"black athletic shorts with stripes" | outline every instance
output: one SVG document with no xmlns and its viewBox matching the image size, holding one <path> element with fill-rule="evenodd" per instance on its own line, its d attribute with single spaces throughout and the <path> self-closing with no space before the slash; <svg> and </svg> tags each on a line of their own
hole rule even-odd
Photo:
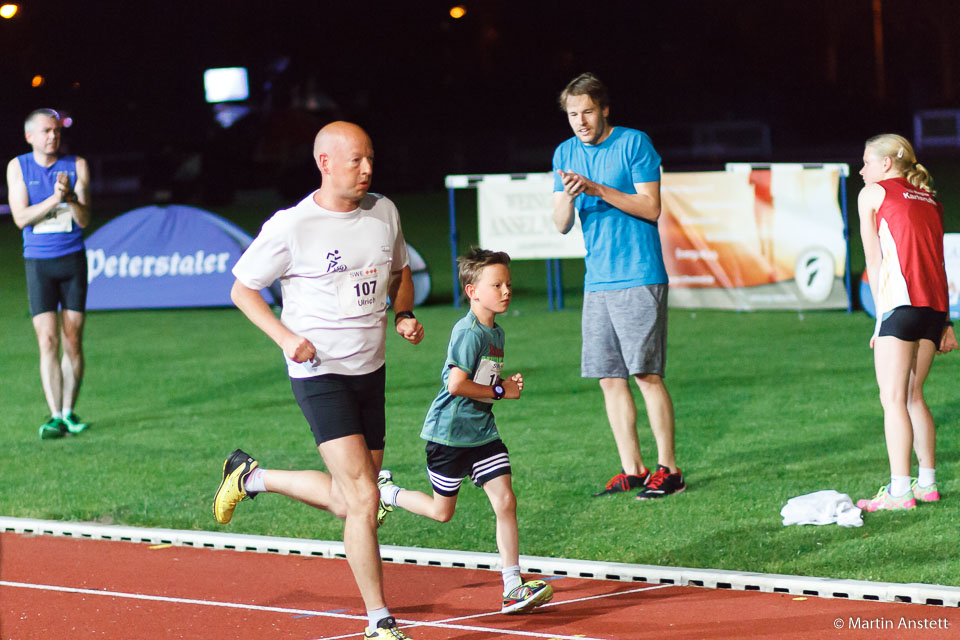
<svg viewBox="0 0 960 640">
<path fill-rule="evenodd" d="M 452 497 L 457 495 L 463 478 L 469 475 L 476 486 L 481 487 L 487 482 L 499 476 L 512 474 L 507 447 L 498 439 L 489 443 L 474 447 L 454 447 L 432 442 L 426 443 L 427 471 L 434 491 L 443 496 Z"/>
<path fill-rule="evenodd" d="M 290 378 L 294 396 L 313 433 L 317 445 L 330 440 L 357 434 L 362 435 L 369 450 L 383 450 L 385 443 L 385 365 L 373 372 L 360 375 L 327 374 L 306 378 Z"/>
<path fill-rule="evenodd" d="M 891 336 L 910 342 L 926 339 L 939 345 L 947 320 L 947 313 L 927 307 L 900 306 L 885 314 L 881 322 L 878 337 Z"/>
<path fill-rule="evenodd" d="M 31 317 L 46 312 L 56 312 L 61 309 L 81 312 L 85 312 L 88 286 L 87 260 L 85 251 L 81 250 L 60 257 L 39 259 L 35 258 L 25 258 L 25 268 L 30 311 Z"/>
</svg>

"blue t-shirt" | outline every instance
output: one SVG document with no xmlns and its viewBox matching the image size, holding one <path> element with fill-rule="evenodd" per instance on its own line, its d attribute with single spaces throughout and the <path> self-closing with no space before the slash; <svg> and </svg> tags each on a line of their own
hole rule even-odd
<svg viewBox="0 0 960 640">
<path fill-rule="evenodd" d="M 51 167 L 43 167 L 37 164 L 31 152 L 17 157 L 19 162 L 29 198 L 29 206 L 43 201 L 54 193 L 58 172 L 66 172 L 69 176 L 71 188 L 75 186 L 77 180 L 76 165 L 76 155 L 61 156 Z M 23 258 L 34 258 L 46 259 L 64 256 L 84 249 L 83 234 L 82 229 L 73 221 L 70 230 L 50 233 L 34 233 L 32 224 L 25 226 L 22 231 L 23 239 Z"/>
<path fill-rule="evenodd" d="M 466 316 L 457 322 L 452 331 L 447 354 L 441 375 L 442 387 L 429 409 L 420 435 L 423 439 L 445 445 L 457 447 L 470 447 L 483 445 L 499 438 L 492 411 L 492 401 L 483 401 L 450 394 L 447 387 L 452 366 L 467 372 L 472 380 L 484 359 L 503 366 L 504 331 L 500 326 L 488 327 L 480 322 L 471 310 Z M 473 380 L 482 384 L 494 384 L 491 380 Z"/>
<path fill-rule="evenodd" d="M 573 203 L 581 219 L 586 251 L 585 291 L 615 290 L 669 282 L 663 260 L 657 224 L 627 214 L 597 197 L 580 194 Z M 573 171 L 593 181 L 629 194 L 637 193 L 634 184 L 659 181 L 661 160 L 647 135 L 639 130 L 615 126 L 608 137 L 599 145 L 586 145 L 574 136 L 557 147 L 553 157 L 555 191 L 563 191 L 562 182 L 556 170 Z"/>
</svg>

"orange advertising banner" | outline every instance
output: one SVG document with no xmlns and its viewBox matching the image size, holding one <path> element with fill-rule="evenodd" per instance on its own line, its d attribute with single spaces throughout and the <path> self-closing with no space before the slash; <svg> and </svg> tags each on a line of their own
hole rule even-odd
<svg viewBox="0 0 960 640">
<path fill-rule="evenodd" d="M 839 174 L 837 169 L 813 169 L 795 165 L 773 165 L 768 169 L 743 171 L 663 173 L 661 184 L 662 212 L 659 223 L 663 255 L 670 282 L 669 306 L 684 308 L 721 308 L 742 310 L 847 308 L 848 297 L 844 281 L 847 245 L 844 236 L 844 222 L 838 199 Z"/>
</svg>

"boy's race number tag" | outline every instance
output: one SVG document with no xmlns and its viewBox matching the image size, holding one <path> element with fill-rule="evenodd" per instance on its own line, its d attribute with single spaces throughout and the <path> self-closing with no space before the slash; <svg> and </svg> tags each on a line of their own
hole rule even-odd
<svg viewBox="0 0 960 640">
<path fill-rule="evenodd" d="M 340 318 L 350 318 L 359 317 L 384 310 L 386 306 L 389 270 L 388 265 L 379 265 L 340 273 L 337 286 Z"/>
<path fill-rule="evenodd" d="M 475 383 L 487 386 L 491 386 L 495 385 L 500 376 L 502 369 L 503 363 L 483 358 L 481 358 L 473 378 Z M 475 399 L 480 402 L 491 403 L 495 401 L 492 399 Z"/>
</svg>

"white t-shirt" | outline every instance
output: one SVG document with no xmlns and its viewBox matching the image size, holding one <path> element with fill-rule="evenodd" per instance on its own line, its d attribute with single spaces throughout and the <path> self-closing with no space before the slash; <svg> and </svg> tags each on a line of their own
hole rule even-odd
<svg viewBox="0 0 960 640">
<path fill-rule="evenodd" d="M 372 193 L 365 196 L 358 208 L 350 212 L 329 211 L 317 205 L 311 194 L 292 208 L 278 211 L 262 225 L 261 231 L 234 266 L 233 273 L 242 284 L 254 290 L 265 288 L 279 277 L 281 283 L 283 307 L 280 320 L 294 333 L 310 340 L 316 348 L 320 363 L 297 363 L 287 358 L 288 374 L 295 379 L 331 373 L 351 375 L 361 375 L 375 371 L 384 364 L 387 289 L 391 274 L 398 274 L 409 262 L 396 206 L 386 197 Z"/>
</svg>

